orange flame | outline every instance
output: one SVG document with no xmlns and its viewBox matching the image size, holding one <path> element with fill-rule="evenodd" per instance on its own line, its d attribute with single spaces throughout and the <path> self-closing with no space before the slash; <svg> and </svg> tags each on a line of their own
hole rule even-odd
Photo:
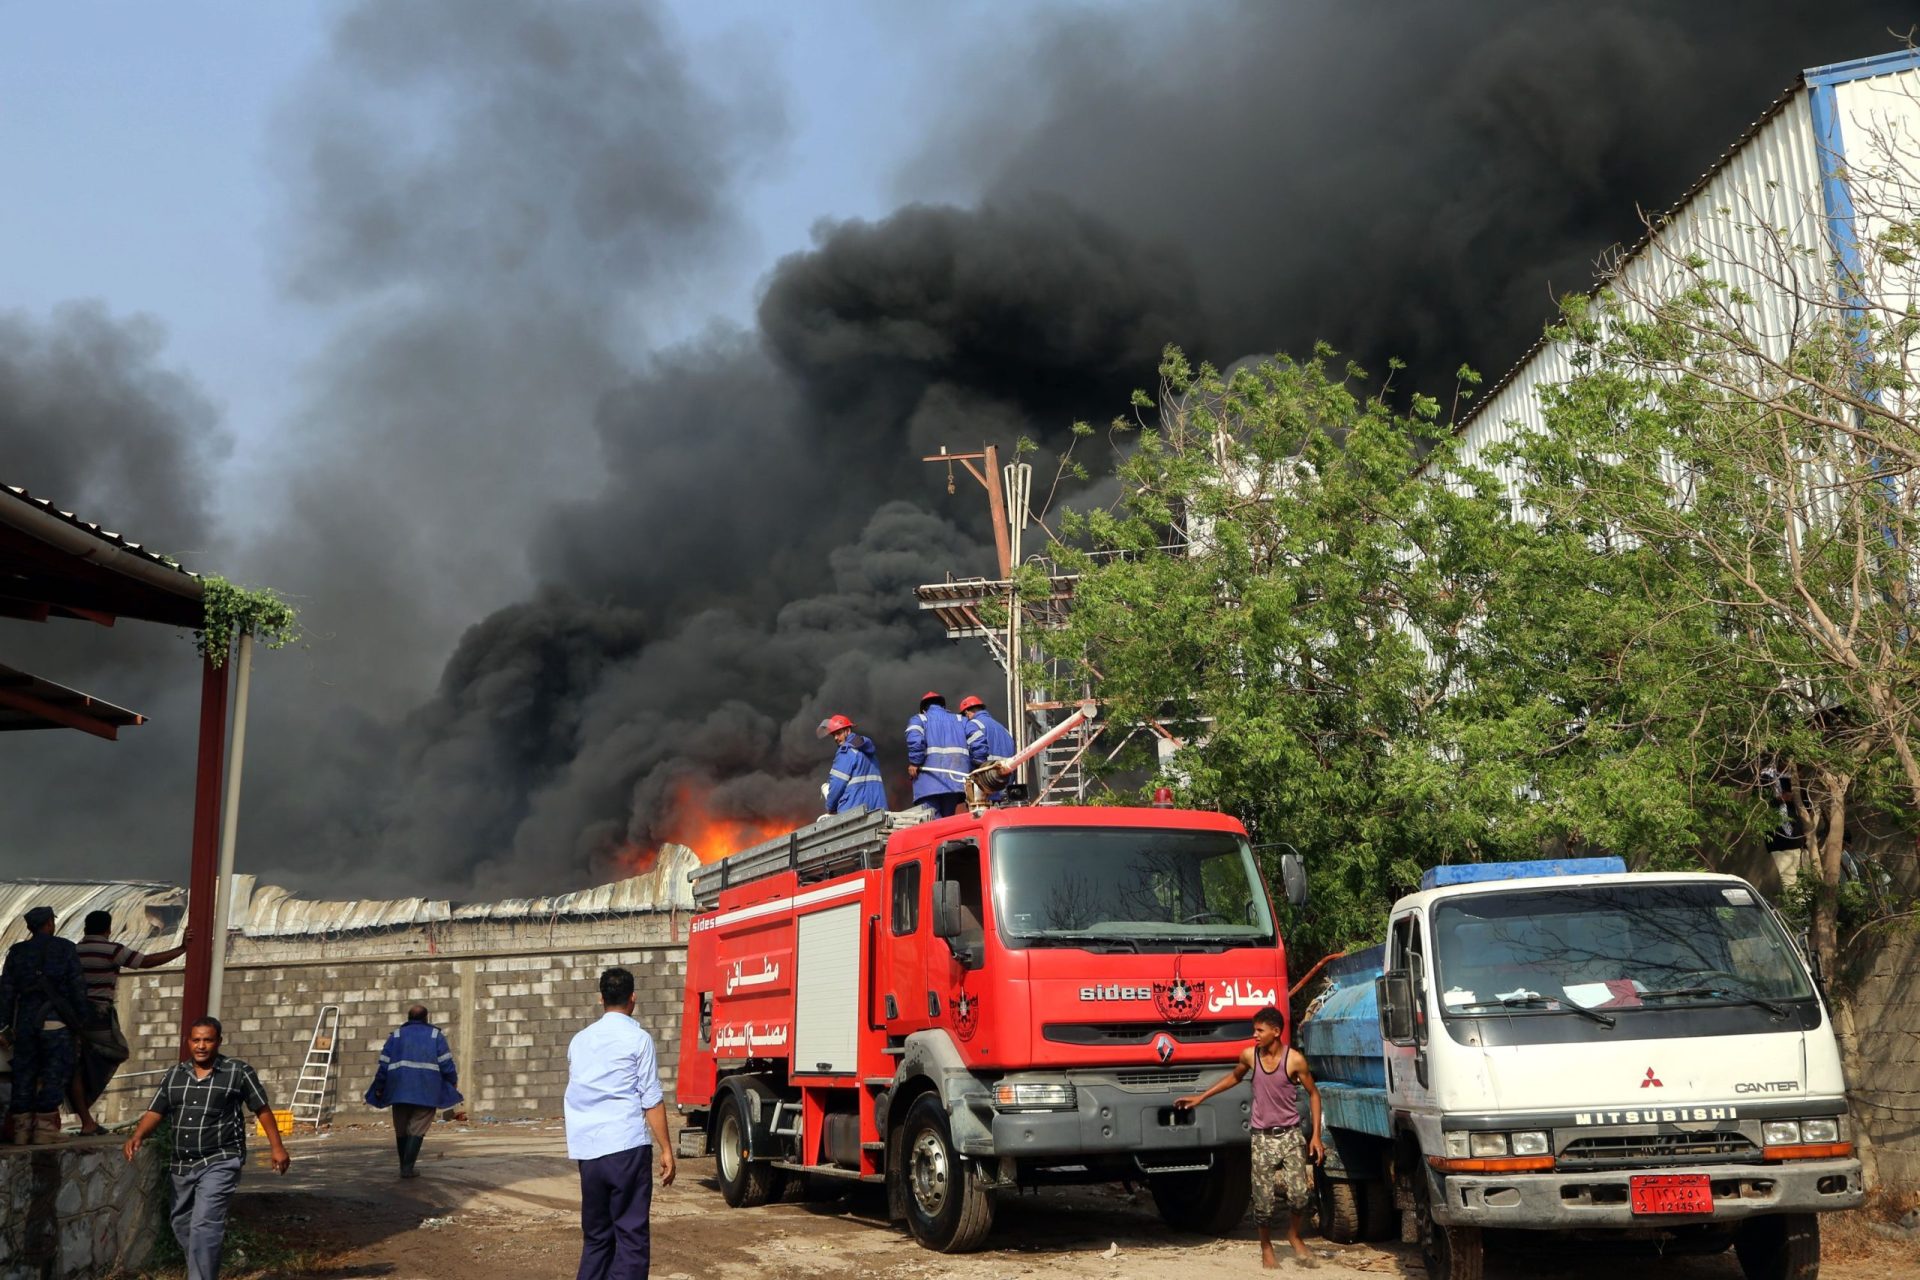
<svg viewBox="0 0 1920 1280">
<path fill-rule="evenodd" d="M 745 818 L 716 815 L 709 809 L 710 788 L 690 779 L 676 784 L 665 821 L 659 825 L 665 835 L 657 846 L 626 845 L 614 857 L 628 875 L 644 874 L 653 868 L 663 847 L 672 843 L 690 848 L 702 863 L 713 863 L 746 848 L 784 834 L 806 824 L 813 816 Z"/>
</svg>

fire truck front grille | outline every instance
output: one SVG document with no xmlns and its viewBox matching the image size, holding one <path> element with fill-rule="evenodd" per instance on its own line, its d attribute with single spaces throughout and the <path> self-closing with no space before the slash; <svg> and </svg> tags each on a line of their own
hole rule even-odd
<svg viewBox="0 0 1920 1280">
<path fill-rule="evenodd" d="M 1694 1133 L 1590 1136 L 1573 1139 L 1559 1154 L 1561 1167 L 1603 1168 L 1653 1164 L 1684 1164 L 1706 1159 L 1758 1161 L 1763 1153 L 1742 1133 L 1727 1131 L 1707 1131 Z"/>
<path fill-rule="evenodd" d="M 1199 1069 L 1125 1069 L 1114 1072 L 1115 1084 L 1123 1090 L 1147 1092 L 1194 1088 L 1198 1086 L 1202 1073 Z"/>
<path fill-rule="evenodd" d="M 1057 1043 L 1081 1045 L 1146 1045 L 1157 1034 L 1164 1031 L 1180 1044 L 1201 1044 L 1243 1042 L 1251 1039 L 1252 1029 L 1250 1019 L 1214 1022 L 1197 1022 L 1177 1025 L 1160 1022 L 1097 1022 L 1044 1024 L 1042 1030 L 1044 1039 Z"/>
</svg>

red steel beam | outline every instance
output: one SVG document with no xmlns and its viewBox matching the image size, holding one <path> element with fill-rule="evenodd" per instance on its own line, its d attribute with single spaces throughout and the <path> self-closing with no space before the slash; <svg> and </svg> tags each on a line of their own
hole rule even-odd
<svg viewBox="0 0 1920 1280">
<path fill-rule="evenodd" d="M 182 1053 L 191 1023 L 206 1013 L 213 947 L 225 943 L 225 930 L 214 920 L 221 807 L 221 787 L 227 717 L 228 670 L 226 661 L 216 666 L 211 657 L 203 659 L 202 688 L 195 787 L 195 803 L 188 894 L 188 929 L 192 936 L 186 956 L 180 1030 L 180 1049 Z"/>
<path fill-rule="evenodd" d="M 52 723 L 75 729 L 110 740 L 117 740 L 117 727 L 109 722 L 87 714 L 77 708 L 59 705 L 22 691 L 0 687 L 0 706 L 10 707 L 39 717 Z"/>
</svg>

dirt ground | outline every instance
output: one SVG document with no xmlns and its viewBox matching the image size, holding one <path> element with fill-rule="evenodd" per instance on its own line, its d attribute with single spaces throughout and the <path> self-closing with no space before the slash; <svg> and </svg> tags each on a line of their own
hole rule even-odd
<svg viewBox="0 0 1920 1280">
<path fill-rule="evenodd" d="M 308 1278 L 513 1276 L 555 1280 L 573 1277 L 579 1256 L 577 1179 L 557 1123 L 435 1126 L 414 1181 L 396 1179 L 390 1129 L 346 1128 L 290 1140 L 295 1165 L 286 1177 L 275 1177 L 255 1150 L 234 1205 L 235 1238 L 251 1246 L 254 1257 L 230 1259 L 227 1276 Z M 705 1160 L 687 1164 L 673 1188 L 655 1191 L 653 1274 L 659 1280 L 857 1280 L 937 1276 L 963 1280 L 1012 1280 L 1038 1276 L 1133 1280 L 1210 1280 L 1259 1272 L 1253 1229 L 1225 1241 L 1170 1233 L 1157 1221 L 1148 1196 L 1108 1187 L 1051 1191 L 1002 1200 L 988 1250 L 951 1258 L 923 1251 L 903 1230 L 874 1218 L 878 1203 L 777 1204 L 749 1211 L 727 1208 Z M 1488 1274 L 1501 1280 L 1553 1275 L 1578 1280 L 1617 1280 L 1625 1267 L 1639 1280 L 1732 1280 L 1740 1274 L 1731 1256 L 1663 1260 L 1646 1253 L 1600 1256 L 1581 1245 L 1581 1256 L 1509 1250 L 1490 1256 Z M 1403 1246 L 1336 1246 L 1312 1236 L 1316 1277 L 1425 1276 L 1416 1252 Z M 1828 1280 L 1881 1280 L 1920 1273 L 1909 1246 L 1887 1246 L 1822 1266 Z"/>
</svg>

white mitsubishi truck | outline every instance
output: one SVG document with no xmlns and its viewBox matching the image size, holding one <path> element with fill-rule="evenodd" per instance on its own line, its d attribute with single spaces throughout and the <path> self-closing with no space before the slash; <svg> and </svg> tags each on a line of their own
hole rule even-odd
<svg viewBox="0 0 1920 1280">
<path fill-rule="evenodd" d="M 1435 867 L 1391 911 L 1386 944 L 1329 966 L 1330 988 L 1303 1017 L 1297 1040 L 1320 1080 L 1328 1157 L 1320 1182 L 1323 1224 L 1336 1241 L 1403 1232 L 1418 1240 L 1433 1280 L 1479 1280 L 1488 1230 L 1644 1236 L 1669 1253 L 1735 1250 L 1749 1280 L 1811 1280 L 1819 1274 L 1819 1213 L 1858 1206 L 1863 1195 L 1832 1019 L 1808 966 L 1779 918 L 1752 885 L 1732 875 L 1629 873 L 1618 858 Z"/>
</svg>

